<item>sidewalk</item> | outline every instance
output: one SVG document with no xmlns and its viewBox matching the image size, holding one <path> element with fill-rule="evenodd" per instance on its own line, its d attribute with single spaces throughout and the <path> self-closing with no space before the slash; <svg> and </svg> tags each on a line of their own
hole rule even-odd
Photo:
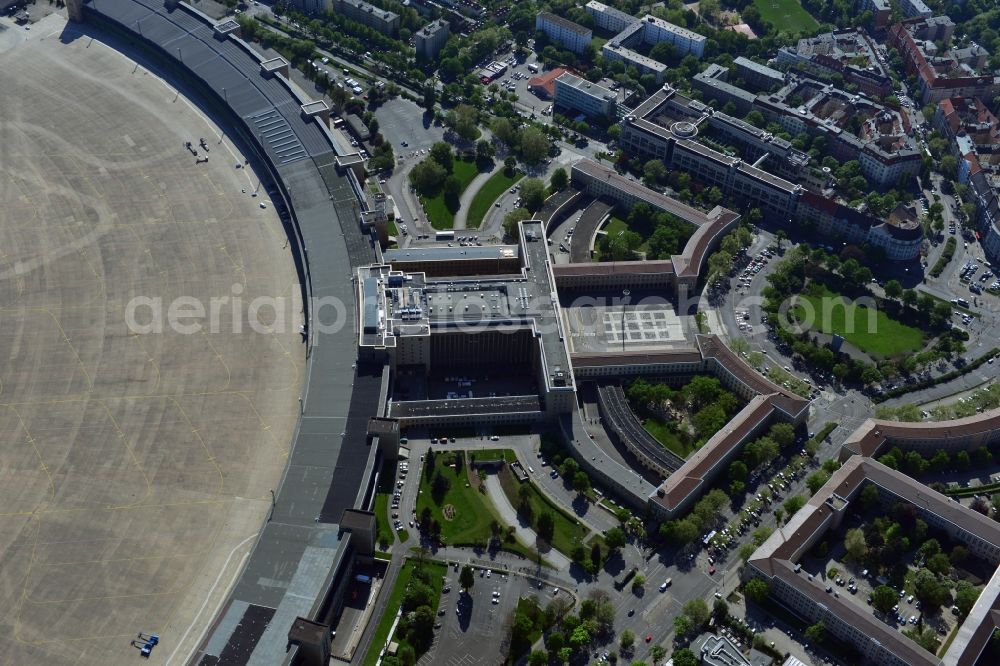
<svg viewBox="0 0 1000 666">
<path fill-rule="evenodd" d="M 535 548 L 538 540 L 536 532 L 528 527 L 523 526 L 515 510 L 503 490 L 496 474 L 488 474 L 485 483 L 487 494 L 497 510 L 502 523 L 514 526 L 516 535 L 521 542 Z M 570 559 L 553 548 L 541 555 L 556 568 L 561 570 L 570 568 Z"/>
<path fill-rule="evenodd" d="M 503 163 L 495 163 L 493 169 L 487 172 L 482 172 L 478 173 L 465 189 L 460 197 L 459 204 L 459 208 L 454 219 L 454 230 L 462 230 L 466 229 L 467 218 L 469 209 L 472 201 L 478 193 L 480 189 L 490 177 L 503 167 Z"/>
</svg>

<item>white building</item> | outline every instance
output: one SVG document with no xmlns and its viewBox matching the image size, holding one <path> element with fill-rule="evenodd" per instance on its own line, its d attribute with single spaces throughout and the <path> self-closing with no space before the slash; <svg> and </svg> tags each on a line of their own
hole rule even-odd
<svg viewBox="0 0 1000 666">
<path fill-rule="evenodd" d="M 639 21 L 640 19 L 636 17 L 609 6 L 596 0 L 592 0 L 585 5 L 586 10 L 595 20 L 596 25 L 602 29 L 615 32 L 620 32 L 630 25 Z"/>
<path fill-rule="evenodd" d="M 575 53 L 581 53 L 592 40 L 592 31 L 572 21 L 548 12 L 540 12 L 536 18 L 536 30 L 544 32 L 552 41 Z"/>
<path fill-rule="evenodd" d="M 588 81 L 567 72 L 558 77 L 555 82 L 555 90 L 554 101 L 557 106 L 578 111 L 588 116 L 595 117 L 611 117 L 616 111 L 616 94 L 612 91 L 597 84 Z"/>
</svg>

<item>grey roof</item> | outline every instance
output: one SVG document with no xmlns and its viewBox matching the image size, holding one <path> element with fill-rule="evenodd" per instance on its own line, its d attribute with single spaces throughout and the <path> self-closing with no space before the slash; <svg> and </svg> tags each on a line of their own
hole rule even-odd
<svg viewBox="0 0 1000 666">
<path fill-rule="evenodd" d="M 362 234 L 358 223 L 359 189 L 334 168 L 335 152 L 327 131 L 313 118 L 302 117 L 301 105 L 311 100 L 281 77 L 262 77 L 260 57 L 238 38 L 215 38 L 211 19 L 184 4 L 169 12 L 161 0 L 120 0 L 86 4 L 86 17 L 98 25 L 113 25 L 145 40 L 159 51 L 166 76 L 180 79 L 231 124 L 230 133 L 244 151 L 259 158 L 280 189 L 271 193 L 277 207 L 286 207 L 293 220 L 303 280 L 309 299 L 329 298 L 353 305 L 352 267 L 374 261 L 373 242 Z M 275 609 L 274 618 L 253 650 L 252 663 L 278 663 L 285 657 L 287 629 L 296 616 L 308 616 L 328 587 L 330 574 L 346 556 L 350 537 L 339 538 L 337 525 L 323 524 L 339 520 L 344 509 L 358 505 L 376 451 L 367 445 L 367 421 L 382 398 L 383 368 L 356 364 L 357 349 L 353 335 L 356 313 L 349 305 L 342 314 L 329 309 L 307 311 L 310 334 L 301 416 L 273 511 L 225 608 L 238 608 L 250 604 Z M 232 630 L 232 624 L 222 622 L 215 631 Z M 209 637 L 208 646 L 219 646 L 222 638 Z"/>
<path fill-rule="evenodd" d="M 565 18 L 549 12 L 540 12 L 537 17 L 537 22 L 544 23 L 548 23 L 554 26 L 558 26 L 562 29 L 581 35 L 587 35 L 592 34 L 592 30 Z"/>
<path fill-rule="evenodd" d="M 456 261 L 478 259 L 496 259 L 518 257 L 518 246 L 484 245 L 485 246 L 449 247 L 436 246 L 418 247 L 411 247 L 403 249 L 391 249 L 383 251 L 383 258 L 386 263 L 414 261 Z"/>
</svg>

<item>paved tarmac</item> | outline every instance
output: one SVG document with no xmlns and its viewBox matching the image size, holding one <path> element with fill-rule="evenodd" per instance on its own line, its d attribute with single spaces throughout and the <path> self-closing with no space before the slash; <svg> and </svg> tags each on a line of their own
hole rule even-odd
<svg viewBox="0 0 1000 666">
<path fill-rule="evenodd" d="M 210 121 L 165 83 L 99 41 L 62 32 L 66 21 L 55 15 L 33 25 L 24 42 L 0 54 L 0 207 L 4 212 L 0 257 L 0 417 L 2 484 L 0 599 L 6 618 L 0 629 L 0 661 L 16 664 L 45 663 L 117 664 L 140 658 L 130 642 L 138 632 L 157 632 L 164 638 L 152 659 L 163 664 L 183 638 L 195 638 L 211 620 L 268 513 L 285 462 L 301 389 L 304 351 L 298 335 L 297 279 L 280 221 L 264 196 L 251 197 L 256 181 L 233 163 L 241 160 Z M 286 298 L 277 334 L 250 330 L 244 310 L 232 308 L 237 293 L 245 304 L 260 296 Z M 210 298 L 227 298 L 214 327 L 207 317 L 186 317 L 182 323 L 202 325 L 201 331 L 185 333 L 169 327 L 168 307 L 182 295 L 209 308 Z M 153 323 L 155 311 L 163 315 L 164 330 L 141 334 L 126 322 L 130 302 L 137 297 L 161 300 L 135 312 L 137 323 Z M 206 137 L 208 162 L 199 165 L 183 143 Z"/>
</svg>

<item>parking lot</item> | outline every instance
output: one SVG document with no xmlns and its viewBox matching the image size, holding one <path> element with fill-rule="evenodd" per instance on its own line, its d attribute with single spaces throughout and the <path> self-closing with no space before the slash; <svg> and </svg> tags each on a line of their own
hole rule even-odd
<svg viewBox="0 0 1000 666">
<path fill-rule="evenodd" d="M 458 584 L 459 568 L 451 565 L 448 571 L 448 578 L 445 588 L 451 591 L 442 594 L 433 644 L 428 652 L 420 658 L 419 663 L 452 666 L 470 666 L 476 664 L 497 664 L 502 651 L 501 647 L 510 632 L 504 624 L 508 617 L 513 614 L 520 596 L 530 596 L 533 592 L 538 595 L 540 604 L 544 606 L 552 596 L 549 588 L 541 591 L 531 587 L 528 580 L 520 576 L 492 572 L 488 569 L 476 569 L 475 583 L 468 593 L 462 592 Z"/>
</svg>

